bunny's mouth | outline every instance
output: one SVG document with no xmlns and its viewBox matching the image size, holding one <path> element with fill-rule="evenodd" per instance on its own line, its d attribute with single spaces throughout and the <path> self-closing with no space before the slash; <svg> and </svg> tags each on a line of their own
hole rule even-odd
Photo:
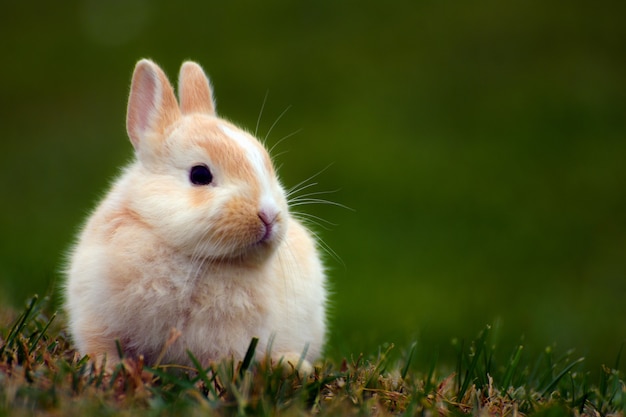
<svg viewBox="0 0 626 417">
<path fill-rule="evenodd" d="M 273 240 L 276 233 L 276 227 L 277 215 L 269 216 L 264 213 L 265 212 L 260 212 L 258 216 L 261 221 L 260 237 L 256 244 L 260 244 L 267 243 Z"/>
<path fill-rule="evenodd" d="M 257 242 L 257 244 L 261 244 L 270 241 L 274 235 L 273 231 L 274 227 L 272 223 L 268 224 L 264 224 L 263 227 L 264 232 L 263 232 L 262 236 Z"/>
</svg>

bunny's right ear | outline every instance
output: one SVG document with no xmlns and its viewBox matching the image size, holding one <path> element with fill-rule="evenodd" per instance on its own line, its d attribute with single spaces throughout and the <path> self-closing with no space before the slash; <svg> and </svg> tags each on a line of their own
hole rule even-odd
<svg viewBox="0 0 626 417">
<path fill-rule="evenodd" d="M 127 112 L 127 132 L 134 147 L 138 152 L 147 135 L 164 133 L 165 129 L 177 120 L 181 115 L 172 86 L 161 68 L 150 60 L 142 59 L 137 64 L 134 71 L 132 80 Z"/>
<path fill-rule="evenodd" d="M 211 115 L 215 115 L 215 104 L 213 98 L 212 89 L 209 81 L 201 66 L 191 61 L 187 61 L 182 64 L 179 75 L 178 88 L 180 103 L 180 107 L 183 114 L 190 114 L 196 112 Z"/>
</svg>

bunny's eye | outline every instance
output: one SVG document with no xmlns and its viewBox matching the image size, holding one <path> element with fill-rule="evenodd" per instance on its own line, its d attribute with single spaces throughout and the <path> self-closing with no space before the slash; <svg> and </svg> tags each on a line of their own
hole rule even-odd
<svg viewBox="0 0 626 417">
<path fill-rule="evenodd" d="M 191 168 L 189 176 L 191 182 L 196 185 L 207 185 L 211 183 L 213 179 L 213 177 L 209 169 L 206 165 L 196 165 Z"/>
</svg>

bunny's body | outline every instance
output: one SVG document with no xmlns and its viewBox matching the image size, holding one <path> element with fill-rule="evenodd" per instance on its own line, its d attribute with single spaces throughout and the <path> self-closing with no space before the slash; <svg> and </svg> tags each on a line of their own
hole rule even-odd
<svg viewBox="0 0 626 417">
<path fill-rule="evenodd" d="M 137 357 L 142 354 L 148 363 L 154 363 L 163 352 L 162 362 L 189 364 L 188 349 L 204 364 L 226 357 L 243 358 L 252 337 L 259 337 L 258 353 L 270 351 L 273 358 L 295 361 L 306 351 L 305 358 L 310 362 L 319 356 L 325 337 L 325 276 L 314 241 L 309 232 L 290 215 L 284 191 L 277 179 L 269 157 L 260 143 L 250 135 L 216 116 L 209 82 L 200 67 L 189 61 L 182 66 L 179 81 L 180 106 L 175 99 L 172 88 L 160 68 L 150 61 L 141 60 L 135 69 L 128 108 L 127 127 L 137 158 L 127 167 L 87 222 L 71 255 L 66 286 L 66 307 L 70 321 L 70 330 L 80 352 L 110 361 L 118 358 L 115 341 L 119 340 L 126 355 Z M 181 334 L 165 346 L 173 328 Z"/>
</svg>

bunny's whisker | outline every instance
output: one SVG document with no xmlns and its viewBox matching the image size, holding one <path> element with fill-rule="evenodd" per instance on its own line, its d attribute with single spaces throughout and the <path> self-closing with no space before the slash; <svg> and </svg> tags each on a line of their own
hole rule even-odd
<svg viewBox="0 0 626 417">
<path fill-rule="evenodd" d="M 338 224 L 333 223 L 318 216 L 312 214 L 300 212 L 294 212 L 293 215 L 295 217 L 299 220 L 307 225 L 312 224 L 325 230 L 330 230 L 330 226 L 334 227 Z"/>
<path fill-rule="evenodd" d="M 289 151 L 290 150 L 286 150 L 273 155 L 271 155 L 271 158 L 274 163 L 275 163 L 278 158 L 283 155 L 288 153 Z M 278 171 L 279 173 L 281 169 L 284 164 L 281 163 L 280 165 L 276 166 L 277 173 Z"/>
<path fill-rule="evenodd" d="M 336 190 L 317 191 L 304 194 L 297 195 L 295 198 L 300 198 L 313 196 L 318 195 L 322 195 L 333 194 L 338 192 L 342 190 L 340 189 L 334 189 Z"/>
<path fill-rule="evenodd" d="M 294 207 L 304 205 L 318 204 L 331 205 L 343 208 L 354 212 L 354 209 L 340 203 L 335 202 L 330 200 L 313 198 L 296 198 L 290 201 L 290 207 Z"/>
<path fill-rule="evenodd" d="M 318 183 L 316 182 L 312 182 L 310 183 L 301 185 L 300 187 L 292 190 L 287 193 L 287 197 L 289 201 L 293 195 L 296 195 L 304 190 L 318 185 Z"/>
<path fill-rule="evenodd" d="M 284 151 L 276 155 L 273 155 L 273 154 L 274 149 L 284 141 L 301 132 L 303 130 L 301 129 L 297 129 L 297 130 L 284 136 L 279 140 L 275 143 L 272 146 L 268 151 L 269 154 L 274 156 L 272 156 L 273 159 L 288 151 Z"/>
<path fill-rule="evenodd" d="M 308 183 L 323 173 L 327 170 L 333 165 L 331 163 L 324 168 L 320 170 L 316 173 L 305 179 L 301 181 L 294 186 L 287 190 L 287 196 L 289 196 L 299 191 L 301 186 Z"/>
<path fill-rule="evenodd" d="M 327 253 L 329 256 L 339 263 L 345 268 L 346 266 L 344 262 L 338 254 L 325 242 L 317 232 L 313 231 L 311 231 L 311 233 L 316 241 L 319 247 L 321 247 L 323 251 Z"/>
<path fill-rule="evenodd" d="M 261 141 L 264 144 L 275 127 L 278 123 L 291 107 L 292 106 L 287 106 L 280 114 L 273 123 L 270 127 L 266 134 Z"/>
<path fill-rule="evenodd" d="M 254 136 L 257 137 L 258 135 L 258 131 L 260 123 L 263 113 L 267 100 L 269 94 L 269 90 L 266 90 L 265 96 L 264 96 L 260 111 L 259 112 L 256 123 L 254 132 Z"/>
</svg>

